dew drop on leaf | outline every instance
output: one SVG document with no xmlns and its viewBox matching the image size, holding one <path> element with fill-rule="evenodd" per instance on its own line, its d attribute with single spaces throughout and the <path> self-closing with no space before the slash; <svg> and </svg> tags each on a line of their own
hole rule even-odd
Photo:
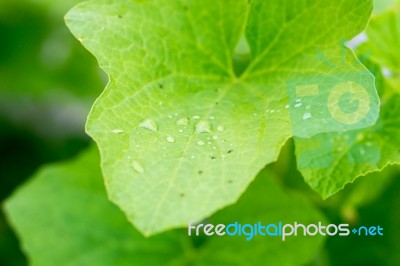
<svg viewBox="0 0 400 266">
<path fill-rule="evenodd" d="M 312 117 L 311 113 L 305 113 L 303 116 L 303 120 L 306 120 L 312 118 Z"/>
<path fill-rule="evenodd" d="M 211 125 L 209 121 L 203 121 L 205 120 L 201 121 L 196 125 L 196 133 L 210 133 L 212 132 Z"/>
<path fill-rule="evenodd" d="M 201 146 L 205 145 L 205 142 L 203 141 L 199 141 L 198 140 L 197 145 Z"/>
<path fill-rule="evenodd" d="M 145 120 L 140 123 L 139 124 L 139 128 L 143 128 L 157 133 L 158 129 L 157 125 L 153 120 L 147 119 Z"/>
<path fill-rule="evenodd" d="M 123 133 L 125 132 L 121 129 L 115 129 L 111 131 L 113 132 L 111 133 L 118 134 Z"/>
<path fill-rule="evenodd" d="M 182 126 L 187 126 L 189 123 L 189 119 L 187 118 L 182 118 L 176 121 L 176 123 L 177 125 Z"/>
<path fill-rule="evenodd" d="M 140 163 L 136 161 L 133 161 L 131 165 L 134 170 L 139 173 L 143 173 L 144 171 L 144 169 Z"/>
<path fill-rule="evenodd" d="M 222 132 L 223 132 L 225 128 L 223 128 L 225 127 L 221 125 L 217 127 L 217 131 Z"/>
<path fill-rule="evenodd" d="M 175 140 L 172 136 L 168 136 L 167 139 L 167 141 L 171 143 L 175 142 Z"/>
</svg>

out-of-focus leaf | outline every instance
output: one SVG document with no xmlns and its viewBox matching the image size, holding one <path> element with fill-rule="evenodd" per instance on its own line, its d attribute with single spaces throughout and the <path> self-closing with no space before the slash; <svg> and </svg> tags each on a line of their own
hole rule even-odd
<svg viewBox="0 0 400 266">
<path fill-rule="evenodd" d="M 398 75 L 400 74 L 400 1 L 394 5 L 387 11 L 377 16 L 372 17 L 367 27 L 366 32 L 369 42 L 368 40 L 367 46 L 370 52 L 370 56 L 369 58 L 383 68 L 385 68 Z"/>
<path fill-rule="evenodd" d="M 116 265 L 120 266 L 129 265 L 261 265 L 266 263 L 270 265 L 302 265 L 312 259 L 323 242 L 322 237 L 292 237 L 283 242 L 280 237 L 264 237 L 258 236 L 247 242 L 244 237 L 189 237 L 186 230 L 177 230 L 165 233 L 146 239 L 128 223 L 121 212 L 107 200 L 102 181 L 97 150 L 92 148 L 74 161 L 46 167 L 6 202 L 5 208 L 11 222 L 22 240 L 23 249 L 27 252 L 32 266 L 63 265 Z M 235 206 L 224 209 L 208 220 L 214 224 L 239 222 L 244 223 L 264 223 L 291 222 L 310 223 L 325 222 L 323 218 L 313 206 L 301 197 L 283 191 L 269 174 L 262 172 Z"/>
<path fill-rule="evenodd" d="M 104 78 L 98 67 L 96 60 L 75 40 L 66 27 L 63 20 L 64 14 L 56 12 L 46 6 L 44 2 L 39 3 L 23 0 L 2 0 L 0 11 L 0 115 L 5 117 L 17 124 L 22 124 L 33 129 L 42 136 L 58 136 L 83 135 L 82 128 L 91 105 L 104 86 Z M 71 0 L 68 7 L 64 6 L 64 12 L 75 3 Z M 53 5 L 58 6 L 61 2 L 55 1 Z"/>
<path fill-rule="evenodd" d="M 374 0 L 374 14 L 379 14 L 384 12 L 391 7 L 396 3 L 396 0 Z"/>
<path fill-rule="evenodd" d="M 357 210 L 359 218 L 357 223 L 351 226 L 382 226 L 384 236 L 351 236 L 344 238 L 333 238 L 329 239 L 326 246 L 330 255 L 331 265 L 351 266 L 356 265 L 372 265 L 387 266 L 400 265 L 400 244 L 399 246 L 400 232 L 399 228 L 400 222 L 400 176 L 398 171 L 391 181 L 378 199 L 366 205 L 361 206 Z M 345 254 L 340 256 L 337 254 Z"/>
</svg>

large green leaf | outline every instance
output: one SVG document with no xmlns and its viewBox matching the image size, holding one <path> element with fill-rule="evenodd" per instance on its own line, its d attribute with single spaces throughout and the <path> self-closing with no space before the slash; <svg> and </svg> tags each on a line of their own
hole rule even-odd
<svg viewBox="0 0 400 266">
<path fill-rule="evenodd" d="M 199 220 L 221 208 L 236 201 L 256 175 L 265 165 L 276 160 L 282 146 L 292 135 L 289 110 L 292 110 L 296 134 L 310 136 L 321 132 L 354 129 L 373 124 L 377 118 L 378 100 L 371 76 L 348 49 L 339 44 L 363 30 L 372 9 L 371 0 L 305 1 L 264 1 L 258 0 L 190 1 L 166 0 L 160 1 L 98 0 L 84 3 L 73 9 L 66 17 L 67 24 L 76 37 L 98 58 L 100 64 L 110 77 L 110 83 L 93 108 L 87 123 L 87 131 L 99 145 L 102 159 L 102 167 L 109 196 L 125 213 L 130 221 L 146 235 L 185 225 L 191 219 Z M 363 80 L 364 89 L 369 95 L 370 111 L 360 123 L 351 125 L 334 122 L 326 112 L 329 87 L 334 82 L 354 82 Z M 298 108 L 295 82 L 308 83 L 324 85 L 324 92 L 313 100 L 315 119 L 304 119 L 306 105 Z M 286 92 L 286 85 L 290 83 L 290 100 Z M 325 118 L 333 123 L 321 124 Z M 343 186 L 338 179 L 338 187 Z"/>
<path fill-rule="evenodd" d="M 292 237 L 283 242 L 280 237 L 265 237 L 257 236 L 247 242 L 244 237 L 189 237 L 186 230 L 177 230 L 165 233 L 146 239 L 128 223 L 118 208 L 108 201 L 103 187 L 100 169 L 98 152 L 93 148 L 74 161 L 50 166 L 43 169 L 27 184 L 6 202 L 5 209 L 8 216 L 21 238 L 23 247 L 29 256 L 31 265 L 45 266 L 50 265 L 116 265 L 120 266 L 129 265 L 264 265 L 302 265 L 313 258 L 323 242 L 321 237 Z M 238 222 L 255 224 L 259 221 L 265 224 L 279 221 L 292 223 L 296 221 L 304 224 L 321 222 L 325 223 L 324 219 L 314 207 L 303 198 L 283 191 L 271 176 L 264 171 L 249 188 L 237 204 L 219 212 L 208 220 L 213 224 Z"/>
</svg>

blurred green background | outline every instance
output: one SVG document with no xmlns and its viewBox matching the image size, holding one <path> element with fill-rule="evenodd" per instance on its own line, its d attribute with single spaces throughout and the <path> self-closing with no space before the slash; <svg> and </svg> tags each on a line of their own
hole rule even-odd
<svg viewBox="0 0 400 266">
<path fill-rule="evenodd" d="M 0 178 L 0 201 L 3 202 L 17 187 L 25 182 L 42 165 L 74 157 L 80 151 L 88 147 L 90 141 L 84 132 L 84 124 L 91 105 L 107 83 L 107 77 L 99 68 L 93 56 L 87 52 L 69 32 L 64 23 L 63 17 L 67 10 L 80 1 L 70 0 L 55 1 L 37 0 L 0 0 Z M 383 238 L 350 237 L 346 238 L 328 238 L 325 245 L 311 265 L 400 265 L 400 192 L 400 170 L 392 166 L 383 172 L 370 175 L 359 179 L 344 190 L 325 202 L 307 187 L 296 168 L 293 152 L 293 145 L 290 141 L 285 147 L 278 162 L 269 167 L 279 175 L 284 186 L 302 192 L 319 207 L 332 223 L 342 223 L 380 225 L 388 232 Z M 0 265 L 27 265 L 27 259 L 20 249 L 18 239 L 8 223 L 3 211 L 0 211 Z M 375 16 L 390 9 L 392 1 L 380 1 L 377 6 Z M 385 67 L 366 60 L 367 65 L 372 69 L 378 69 L 376 75 L 382 78 L 379 71 Z M 368 54 L 371 49 L 362 45 L 359 53 Z M 389 82 L 397 84 L 394 78 Z M 400 58 L 399 50 L 396 58 Z"/>
<path fill-rule="evenodd" d="M 105 86 L 107 80 L 106 76 L 99 68 L 94 57 L 85 50 L 66 28 L 63 18 L 64 14 L 79 1 L 47 1 L 1 0 L 0 5 L 0 155 L 0 201 L 3 202 L 17 186 L 21 184 L 43 164 L 72 157 L 89 145 L 89 139 L 84 132 L 84 125 L 89 108 Z M 0 216 L 0 265 L 26 265 L 26 258 L 19 249 L 18 241 L 6 221 L 2 210 Z"/>
</svg>

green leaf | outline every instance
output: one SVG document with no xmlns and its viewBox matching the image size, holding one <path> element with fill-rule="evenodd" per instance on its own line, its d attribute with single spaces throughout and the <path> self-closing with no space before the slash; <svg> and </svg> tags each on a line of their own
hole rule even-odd
<svg viewBox="0 0 400 266">
<path fill-rule="evenodd" d="M 5 210 L 21 239 L 23 247 L 29 256 L 31 265 L 45 266 L 50 265 L 151 265 L 261 265 L 267 261 L 269 265 L 302 265 L 313 258 L 323 242 L 322 237 L 290 237 L 284 242 L 278 237 L 265 237 L 257 236 L 247 242 L 244 237 L 213 236 L 209 237 L 189 237 L 187 230 L 177 230 L 165 233 L 146 239 L 128 223 L 122 213 L 111 203 L 107 200 L 102 181 L 97 150 L 92 148 L 72 162 L 55 164 L 44 168 L 5 203 Z M 316 223 L 320 221 L 326 223 L 320 213 L 308 202 L 303 198 L 283 191 L 265 170 L 249 188 L 237 204 L 219 212 L 208 220 L 213 224 L 238 222 L 243 223 L 261 223 L 283 222 Z"/>
<path fill-rule="evenodd" d="M 376 14 L 378 15 L 386 11 L 390 8 L 395 4 L 396 0 L 374 0 L 374 14 Z"/>
<path fill-rule="evenodd" d="M 227 1 L 166 1 L 119 1 L 99 0 L 84 3 L 73 9 L 66 17 L 67 24 L 75 36 L 97 57 L 102 68 L 109 74 L 110 83 L 93 108 L 87 123 L 87 131 L 97 143 L 101 151 L 103 173 L 109 196 L 125 213 L 130 220 L 145 236 L 184 225 L 191 220 L 199 220 L 236 201 L 256 175 L 265 165 L 276 160 L 282 146 L 292 135 L 288 103 L 296 114 L 303 111 L 295 109 L 297 94 L 292 91 L 290 100 L 286 91 L 287 82 L 293 85 L 299 77 L 304 82 L 309 75 L 313 83 L 323 85 L 326 80 L 349 81 L 363 80 L 365 89 L 370 98 L 371 110 L 359 124 L 334 123 L 321 127 L 320 121 L 326 118 L 321 115 L 314 123 L 294 120 L 297 128 L 310 128 L 310 132 L 302 131 L 298 134 L 313 135 L 320 132 L 354 129 L 373 124 L 377 117 L 379 103 L 371 76 L 365 69 L 341 43 L 363 30 L 372 9 L 371 0 L 307 1 Z M 324 85 L 324 92 L 313 101 L 319 103 L 327 102 L 329 87 Z M 326 105 L 320 105 L 315 109 L 326 111 Z"/>
<path fill-rule="evenodd" d="M 400 0 L 387 11 L 377 16 L 372 17 L 366 31 L 369 41 L 367 44 L 368 49 L 370 52 L 370 60 L 376 63 L 382 67 L 388 68 L 390 71 L 394 72 L 398 75 L 400 75 L 400 8 Z"/>
<path fill-rule="evenodd" d="M 384 237 L 358 236 L 351 236 L 343 238 L 338 238 L 332 239 L 329 244 L 329 250 L 331 261 L 331 265 L 342 265 L 346 266 L 357 265 L 400 265 L 400 246 L 397 244 L 400 237 L 400 230 L 397 229 L 400 222 L 400 206 L 398 203 L 400 200 L 400 180 L 399 169 L 394 167 L 396 173 L 381 194 L 379 198 L 365 205 L 360 206 L 356 209 L 358 218 L 353 225 L 355 227 L 359 226 L 378 225 L 384 228 Z M 376 183 L 376 179 L 367 179 L 372 186 Z M 346 256 L 338 256 L 338 254 L 345 254 L 349 254 Z M 374 191 L 374 188 L 369 191 Z"/>
<path fill-rule="evenodd" d="M 398 114 L 400 111 L 400 95 L 395 94 L 382 105 L 380 118 L 375 126 L 361 130 L 347 132 L 345 133 L 328 133 L 319 135 L 310 139 L 296 139 L 296 152 L 299 169 L 308 184 L 315 190 L 325 198 L 327 198 L 343 188 L 345 184 L 352 182 L 358 177 L 375 171 L 379 171 L 389 165 L 400 164 L 400 120 Z"/>
</svg>

